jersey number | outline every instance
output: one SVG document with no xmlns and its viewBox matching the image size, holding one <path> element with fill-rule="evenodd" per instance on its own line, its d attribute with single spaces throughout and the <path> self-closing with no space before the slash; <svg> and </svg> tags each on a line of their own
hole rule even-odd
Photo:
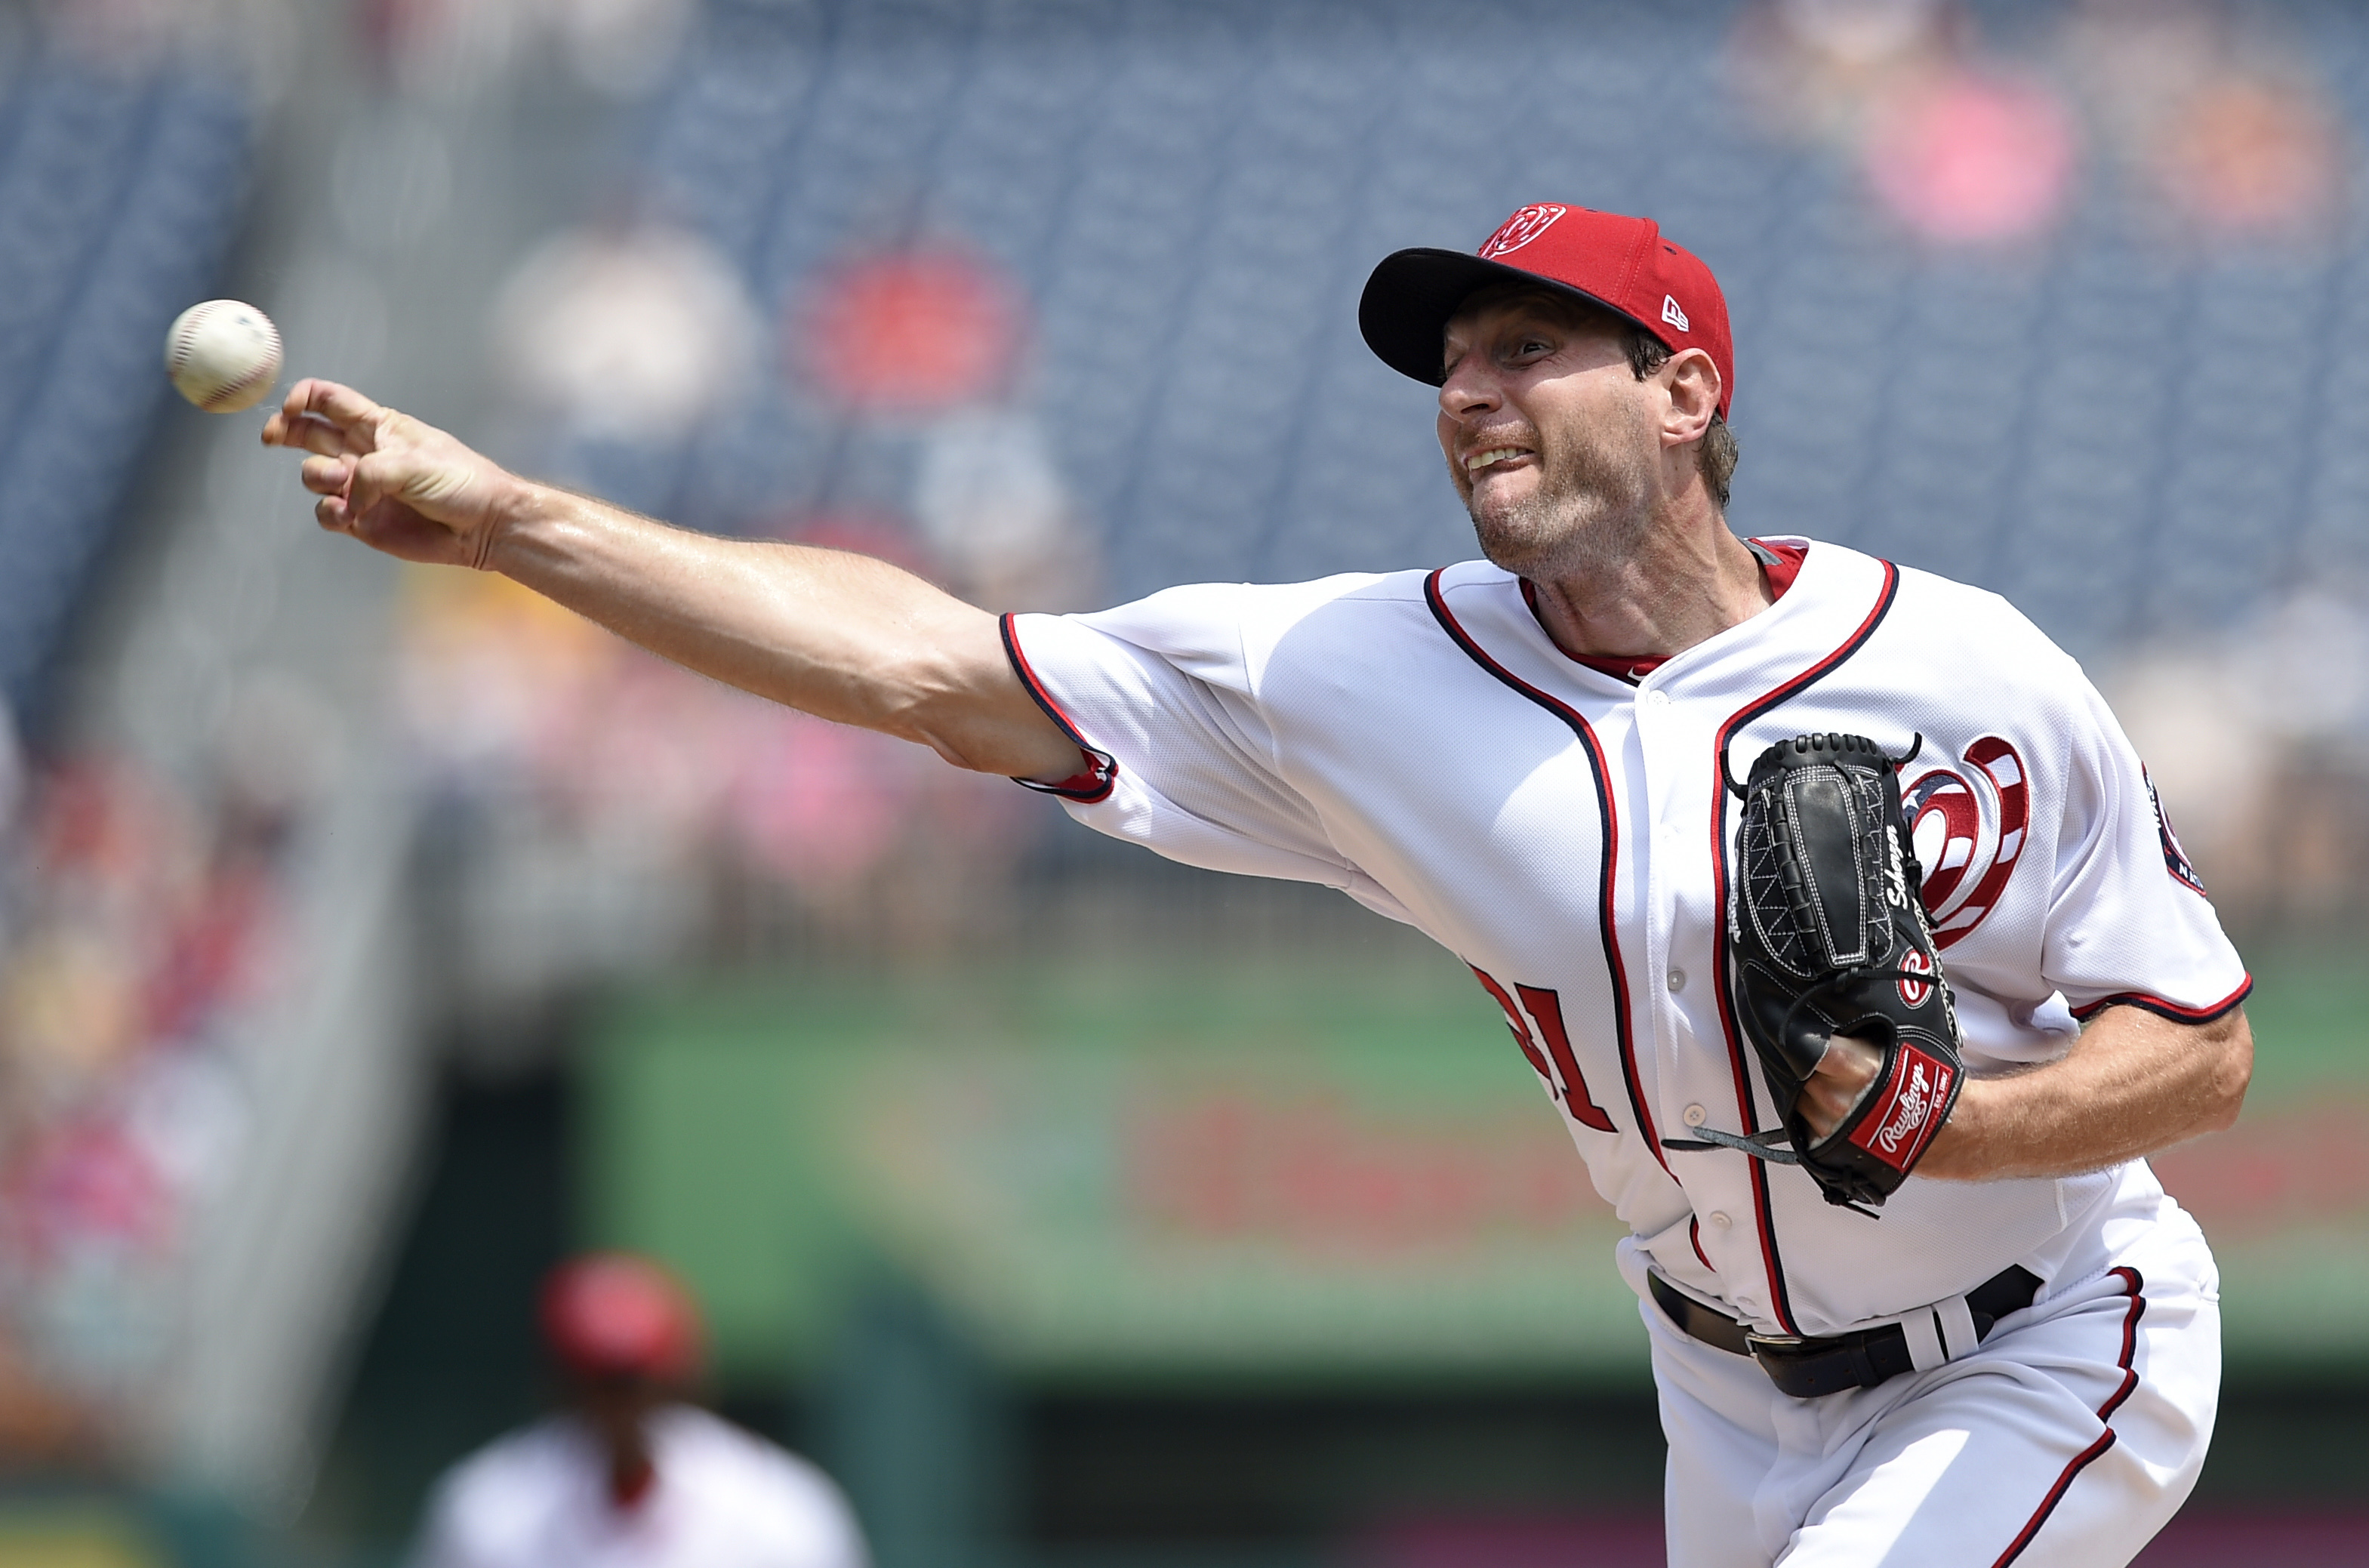
<svg viewBox="0 0 2369 1568">
<path fill-rule="evenodd" d="M 1595 1130 L 1615 1132 L 1614 1125 L 1594 1101 L 1577 1064 L 1567 1033 L 1557 991 L 1516 984 L 1519 1005 L 1494 979 L 1474 967 L 1473 973 L 1504 1011 L 1515 1040 L 1528 1060 L 1576 1121 Z M 1542 1054 L 1537 1038 L 1543 1036 L 1546 1054 Z M 1536 1019 L 1537 1036 L 1533 1035 L 1529 1021 Z"/>
</svg>

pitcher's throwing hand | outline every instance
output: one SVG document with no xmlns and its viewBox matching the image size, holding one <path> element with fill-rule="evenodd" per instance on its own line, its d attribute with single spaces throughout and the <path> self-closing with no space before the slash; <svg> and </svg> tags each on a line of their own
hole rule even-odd
<svg viewBox="0 0 2369 1568">
<path fill-rule="evenodd" d="M 335 382 L 310 378 L 297 383 L 262 430 L 264 444 L 302 449 L 311 454 L 301 467 L 302 483 L 318 498 L 314 513 L 323 529 L 350 534 L 380 551 L 411 561 L 486 567 L 501 530 L 501 519 L 521 487 L 518 479 L 450 435 Z"/>
</svg>

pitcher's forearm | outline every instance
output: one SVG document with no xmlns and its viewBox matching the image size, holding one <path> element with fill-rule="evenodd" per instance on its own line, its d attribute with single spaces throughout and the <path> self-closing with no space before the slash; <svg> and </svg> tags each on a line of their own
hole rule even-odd
<svg viewBox="0 0 2369 1568">
<path fill-rule="evenodd" d="M 554 487 L 521 481 L 504 503 L 504 521 L 485 564 L 677 664 L 806 712 L 927 744 L 958 765 L 1018 776 L 1059 777 L 1078 770 L 1079 751 L 1034 704 L 1008 666 L 994 617 L 883 561 L 849 553 L 770 542 L 721 539 L 679 529 Z"/>
<path fill-rule="evenodd" d="M 825 551 L 699 535 L 550 486 L 521 483 L 486 565 L 651 650 L 705 675 L 829 719 L 900 732 L 897 713 L 910 706 L 914 675 L 894 667 L 912 658 L 891 630 L 940 635 L 979 614 L 903 573 L 901 583 L 883 584 L 851 558 Z"/>
<path fill-rule="evenodd" d="M 511 475 L 447 433 L 337 383 L 309 379 L 298 383 L 261 429 L 263 442 L 308 453 L 299 471 L 322 526 L 408 562 L 495 569 L 684 667 L 812 714 L 925 743 L 958 766 L 1056 781 L 1081 771 L 1079 749 L 1036 702 L 1006 660 L 994 618 L 885 563 L 841 552 L 698 535 Z"/>
<path fill-rule="evenodd" d="M 1956 1109 L 1917 1169 L 1920 1175 L 1959 1180 L 2065 1176 L 2104 1168 L 2232 1125 L 2243 1102 L 2252 1066 L 2250 1029 L 2240 1009 L 2202 1024 L 2177 1023 L 2134 1006 L 2117 1006 L 2092 1021 L 2065 1059 L 2016 1075 L 1967 1082 Z"/>
</svg>

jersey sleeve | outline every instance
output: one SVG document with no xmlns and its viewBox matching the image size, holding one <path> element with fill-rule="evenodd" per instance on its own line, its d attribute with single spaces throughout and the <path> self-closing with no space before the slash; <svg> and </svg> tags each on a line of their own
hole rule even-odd
<svg viewBox="0 0 2369 1568">
<path fill-rule="evenodd" d="M 2046 979 L 2063 993 L 2075 1016 L 2086 1020 L 2110 1005 L 2134 1004 L 2174 1019 L 2203 1023 L 2241 1003 L 2252 982 L 2178 841 L 2145 768 L 2100 696 L 2077 676 L 2078 699 L 2043 957 Z"/>
<path fill-rule="evenodd" d="M 1208 869 L 1313 882 L 1357 892 L 1363 878 L 1332 844 L 1313 807 L 1286 783 L 1276 766 L 1273 731 L 1245 649 L 1244 620 L 1257 612 L 1254 589 L 1221 586 L 1170 589 L 1140 602 L 1090 615 L 1015 614 L 1003 620 L 1005 644 L 1015 670 L 1043 708 L 1093 761 L 1080 776 L 1048 788 L 1076 819 L 1105 834 L 1144 845 L 1169 858 Z"/>
</svg>

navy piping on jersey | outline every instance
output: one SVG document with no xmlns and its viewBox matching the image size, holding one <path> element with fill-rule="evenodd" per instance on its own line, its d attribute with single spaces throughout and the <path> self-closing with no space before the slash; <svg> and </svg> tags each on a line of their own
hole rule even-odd
<svg viewBox="0 0 2369 1568">
<path fill-rule="evenodd" d="M 1994 1563 L 1992 1568 L 2008 1568 L 2028 1547 L 2053 1513 L 2077 1476 L 2115 1444 L 2118 1436 L 2109 1425 L 2098 1438 L 2070 1460 L 2018 1535 Z M 2118 1364 L 2123 1375 L 2115 1391 L 2100 1405 L 2096 1414 L 2101 1422 L 2108 1422 L 2135 1390 L 2139 1380 L 2134 1366 L 2136 1328 L 2145 1312 L 2144 1280 L 2136 1269 L 2120 1265 L 2109 1272 L 2121 1277 L 2131 1300 L 2123 1319 Z"/>
<path fill-rule="evenodd" d="M 2116 993 L 2071 1011 L 2077 1020 L 2086 1023 L 2108 1008 L 2118 1005 L 2131 1005 L 2176 1022 L 2194 1024 L 2207 1023 L 2219 1018 L 2238 1006 L 2249 996 L 2255 983 L 2249 972 L 2235 990 L 2220 1001 L 2199 1007 L 2188 1007 L 2146 992 L 2134 991 Z"/>
<path fill-rule="evenodd" d="M 1439 568 L 1425 580 L 1425 599 L 1433 615 L 1449 639 L 1487 673 L 1561 720 L 1580 740 L 1596 785 L 1603 851 L 1600 861 L 1599 932 L 1611 987 L 1618 1052 L 1621 1063 L 1624 1088 L 1644 1140 L 1666 1175 L 1671 1173 L 1645 1104 L 1634 1058 L 1628 985 L 1616 927 L 1618 837 L 1617 816 L 1608 770 L 1599 742 L 1587 720 L 1565 704 L 1519 679 L 1491 658 L 1462 628 L 1446 604 L 1440 585 L 1445 568 Z"/>
<path fill-rule="evenodd" d="M 1884 579 L 1872 609 L 1848 637 L 1829 655 L 1731 716 L 1715 734 L 1711 759 L 1713 807 L 1711 828 L 1716 910 L 1725 911 L 1728 898 L 1728 748 L 1738 730 L 1805 690 L 1860 651 L 1886 616 L 1897 595 L 1898 568 L 1883 561 Z M 1768 1195 L 1766 1162 L 1747 1158 L 1757 1228 L 1771 1290 L 1771 1310 L 1785 1333 L 1798 1334 Z M 1760 1131 L 1753 1105 L 1752 1077 L 1745 1070 L 1742 1038 L 1726 985 L 1716 987 L 1720 1019 L 1729 1049 L 1744 1135 Z M 1723 917 L 1714 922 L 1714 972 L 1723 978 L 1729 970 L 1728 933 Z"/>
<path fill-rule="evenodd" d="M 1024 787 L 1082 804 L 1095 804 L 1108 798 L 1114 790 L 1118 767 L 1115 757 L 1088 744 L 1074 723 L 1043 686 L 1017 640 L 1013 614 L 1006 613 L 999 618 L 1000 634 L 1010 663 L 1035 702 L 1075 745 L 1089 761 L 1088 783 L 1081 787 L 1073 780 L 1051 784 L 1024 778 L 1013 780 Z"/>
</svg>

